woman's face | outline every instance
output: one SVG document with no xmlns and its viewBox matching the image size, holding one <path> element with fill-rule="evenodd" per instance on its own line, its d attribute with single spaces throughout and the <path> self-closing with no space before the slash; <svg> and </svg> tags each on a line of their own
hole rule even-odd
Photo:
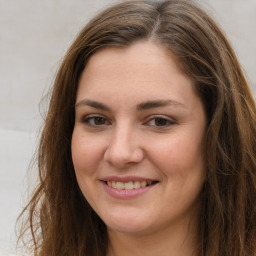
<svg viewBox="0 0 256 256">
<path fill-rule="evenodd" d="M 187 226 L 189 222 L 197 217 L 200 204 L 200 194 L 204 182 L 206 169 L 204 151 L 206 123 L 206 117 L 203 105 L 190 79 L 181 73 L 173 57 L 164 49 L 152 43 L 146 42 L 138 42 L 124 49 L 111 48 L 100 50 L 91 57 L 82 74 L 79 83 L 76 102 L 76 117 L 72 140 L 72 158 L 78 183 L 85 198 L 111 231 L 140 234 L 166 230 L 176 227 Z"/>
</svg>

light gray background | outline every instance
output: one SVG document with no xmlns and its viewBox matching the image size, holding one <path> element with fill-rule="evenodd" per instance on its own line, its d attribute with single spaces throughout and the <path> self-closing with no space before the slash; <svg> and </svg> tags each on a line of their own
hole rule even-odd
<svg viewBox="0 0 256 256">
<path fill-rule="evenodd" d="M 39 110 L 39 102 L 52 83 L 59 64 L 66 50 L 83 25 L 96 13 L 108 4 L 115 2 L 114 0 L 43 0 L 0 0 L 0 208 L 0 255 L 12 255 L 15 251 L 15 243 L 14 226 L 17 216 L 25 202 L 26 189 L 26 172 L 36 144 L 36 139 L 40 124 L 42 122 Z M 231 42 L 254 90 L 256 90 L 256 0 L 200 0 L 223 28 Z"/>
</svg>

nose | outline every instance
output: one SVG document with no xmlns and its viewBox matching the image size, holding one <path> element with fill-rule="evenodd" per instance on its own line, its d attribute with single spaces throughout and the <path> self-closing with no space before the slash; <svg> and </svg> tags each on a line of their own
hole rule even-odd
<svg viewBox="0 0 256 256">
<path fill-rule="evenodd" d="M 144 152 L 140 144 L 139 134 L 133 129 L 125 126 L 117 128 L 112 132 L 110 140 L 107 148 L 104 155 L 104 160 L 119 169 L 127 167 L 131 165 L 140 163 L 144 157 Z"/>
</svg>

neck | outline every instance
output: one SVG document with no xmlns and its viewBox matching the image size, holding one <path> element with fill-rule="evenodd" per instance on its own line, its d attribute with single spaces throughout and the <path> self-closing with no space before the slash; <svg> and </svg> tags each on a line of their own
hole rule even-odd
<svg viewBox="0 0 256 256">
<path fill-rule="evenodd" d="M 196 255 L 196 250 L 198 243 L 198 238 L 195 226 L 190 223 L 186 223 L 189 225 L 174 226 L 170 226 L 166 228 L 161 229 L 161 231 L 148 233 L 143 232 L 139 234 L 122 233 L 115 231 L 109 229 L 108 232 L 110 244 L 107 256 L 137 256 L 141 255 L 148 256 L 153 256 L 157 255 L 166 256 L 192 256 Z"/>
</svg>

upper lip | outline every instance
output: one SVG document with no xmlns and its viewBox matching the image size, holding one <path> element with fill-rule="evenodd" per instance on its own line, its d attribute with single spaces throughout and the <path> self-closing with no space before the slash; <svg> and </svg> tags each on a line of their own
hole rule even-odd
<svg viewBox="0 0 256 256">
<path fill-rule="evenodd" d="M 125 177 L 119 176 L 105 176 L 107 177 L 103 177 L 99 180 L 104 181 L 110 181 L 123 182 L 123 183 L 131 181 L 144 181 L 148 182 L 153 181 L 151 182 L 156 181 L 158 180 L 150 178 L 135 176 L 123 176 Z"/>
</svg>

